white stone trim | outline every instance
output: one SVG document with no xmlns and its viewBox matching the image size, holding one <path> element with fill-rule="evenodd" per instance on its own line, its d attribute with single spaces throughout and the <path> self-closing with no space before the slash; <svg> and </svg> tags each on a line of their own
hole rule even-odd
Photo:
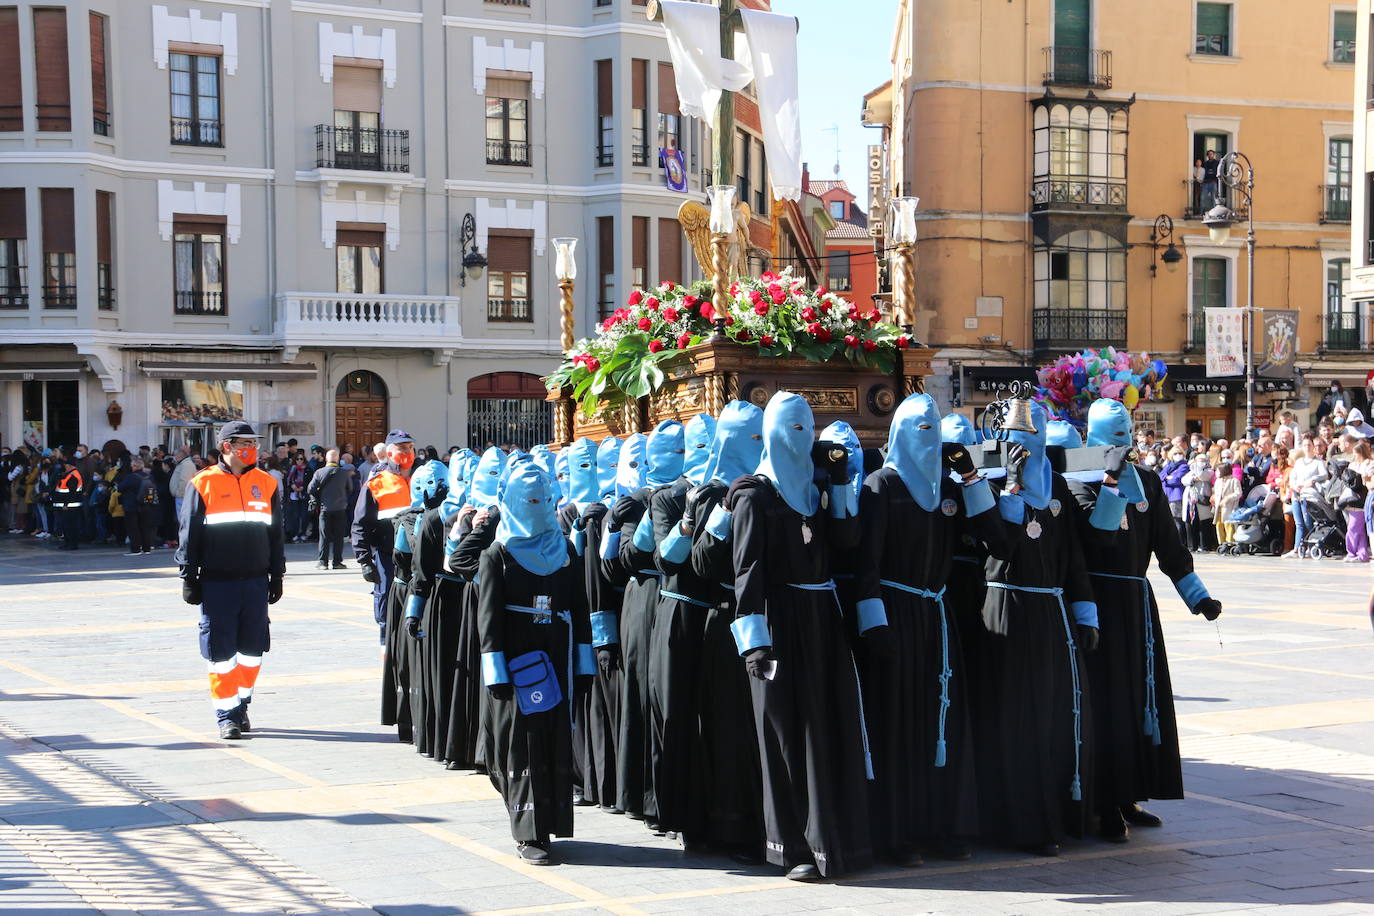
<svg viewBox="0 0 1374 916">
<path fill-rule="evenodd" d="M 353 25 L 349 32 L 336 32 L 330 22 L 320 22 L 318 26 L 319 36 L 319 61 L 321 77 L 325 83 L 332 83 L 335 56 L 382 60 L 382 71 L 384 83 L 387 88 L 394 88 L 396 81 L 397 58 L 395 29 L 382 28 L 379 35 L 365 35 L 362 26 Z"/>
<path fill-rule="evenodd" d="M 225 217 L 228 241 L 232 244 L 238 244 L 241 230 L 241 206 L 240 185 L 232 183 L 225 184 L 223 191 L 208 191 L 205 182 L 193 182 L 191 189 L 178 189 L 174 181 L 162 178 L 158 183 L 158 211 L 159 233 L 163 241 L 170 241 L 173 233 L 173 216 L 177 213 Z"/>
<path fill-rule="evenodd" d="M 585 27 L 557 25 L 530 21 L 500 20 L 449 15 L 445 15 L 442 22 L 446 28 L 468 29 L 486 32 L 507 32 L 552 37 L 587 38 L 617 35 L 632 35 L 664 40 L 665 31 L 661 23 L 616 21 Z"/>
<path fill-rule="evenodd" d="M 473 89 L 479 95 L 485 94 L 486 72 L 490 70 L 502 70 L 527 72 L 531 74 L 533 98 L 542 98 L 545 78 L 544 55 L 544 42 L 532 41 L 528 49 L 516 48 L 513 39 L 504 39 L 498 44 L 488 44 L 483 36 L 473 36 Z"/>
<path fill-rule="evenodd" d="M 358 222 L 381 223 L 385 224 L 385 242 L 388 250 L 395 251 L 399 246 L 401 188 L 395 185 L 387 187 L 384 200 L 367 200 L 363 190 L 355 190 L 352 199 L 338 197 L 338 182 L 325 180 L 320 182 L 321 216 L 321 238 L 325 248 L 334 248 L 338 222 Z"/>
<path fill-rule="evenodd" d="M 0 166 L 13 165 L 72 165 L 104 169 L 119 174 L 152 174 L 217 179 L 234 179 L 250 181 L 271 181 L 275 174 L 273 169 L 256 168 L 186 162 L 166 162 L 129 160 L 103 154 L 79 150 L 18 150 L 14 151 L 0 151 Z"/>
<path fill-rule="evenodd" d="M 152 12 L 153 57 L 158 69 L 167 69 L 169 57 L 169 42 L 176 41 L 221 46 L 223 65 L 226 75 L 234 75 L 237 69 L 238 53 L 236 14 L 227 12 L 221 13 L 219 21 L 204 19 L 198 9 L 189 9 L 186 17 L 171 15 L 165 6 L 153 5 Z"/>
<path fill-rule="evenodd" d="M 1194 314 L 1193 291 L 1194 259 L 1201 257 L 1223 258 L 1227 260 L 1227 307 L 1234 308 L 1242 301 L 1238 288 L 1238 264 L 1243 246 L 1243 240 L 1231 239 L 1224 245 L 1215 245 L 1207 235 L 1187 235 L 1182 238 L 1187 259 L 1187 287 L 1185 337 L 1191 333 L 1191 321 Z"/>
<path fill-rule="evenodd" d="M 1228 116 L 1209 114 L 1186 114 L 1187 129 L 1186 144 L 1186 170 L 1184 174 L 1191 178 L 1194 161 L 1193 149 L 1194 135 L 1198 132 L 1214 132 L 1228 135 L 1231 142 L 1229 153 L 1241 149 L 1239 137 L 1242 118 L 1237 116 Z"/>
<path fill-rule="evenodd" d="M 476 243 L 479 249 L 487 249 L 489 229 L 512 229 L 531 230 L 533 234 L 533 254 L 542 257 L 545 253 L 547 238 L 547 203 L 543 200 L 531 201 L 528 207 L 517 206 L 517 201 L 510 199 L 496 203 L 486 198 L 476 198 L 474 202 L 474 214 L 476 225 Z"/>
<path fill-rule="evenodd" d="M 357 6 L 319 2 L 312 0 L 292 0 L 291 9 L 295 13 L 311 14 L 356 20 L 360 19 L 417 24 L 423 22 L 423 13 L 417 12 L 382 9 L 373 9 Z"/>
<path fill-rule="evenodd" d="M 1241 107 L 1285 108 L 1311 110 L 1322 110 L 1345 113 L 1347 108 L 1342 104 L 1307 100 L 1193 96 L 1140 92 L 1134 94 L 1137 101 L 1146 101 L 1191 104 L 1209 104 Z M 930 89 L 964 89 L 984 91 L 1010 92 L 1036 97 L 1043 96 L 1045 89 L 1043 85 L 989 83 L 963 80 L 930 80 L 908 85 L 908 91 L 913 92 Z M 1128 101 L 1132 94 L 1120 92 L 1096 92 L 1097 99 L 1107 101 Z"/>
</svg>

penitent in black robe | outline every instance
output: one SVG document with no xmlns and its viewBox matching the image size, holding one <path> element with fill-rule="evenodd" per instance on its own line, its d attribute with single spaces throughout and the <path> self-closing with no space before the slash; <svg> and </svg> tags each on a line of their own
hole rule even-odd
<svg viewBox="0 0 1374 916">
<path fill-rule="evenodd" d="M 450 569 L 467 583 L 463 590 L 458 627 L 456 656 L 445 758 L 456 767 L 481 767 L 478 738 L 481 714 L 481 698 L 484 692 L 480 672 L 480 642 L 477 625 L 478 573 L 481 555 L 493 543 L 500 512 L 493 506 L 481 523 L 473 524 L 479 513 L 469 508 L 464 509 L 459 516 L 459 532 L 461 536 L 449 560 Z"/>
<path fill-rule="evenodd" d="M 415 740 L 410 693 L 410 679 L 414 658 L 404 623 L 404 609 L 409 596 L 413 554 L 411 535 L 416 517 L 422 510 L 411 506 L 393 518 L 393 529 L 396 533 L 392 558 L 394 570 L 386 603 L 385 663 L 383 667 L 382 725 L 396 725 L 399 739 L 409 743 Z"/>
<path fill-rule="evenodd" d="M 858 539 L 858 519 L 832 520 L 824 507 L 806 518 L 786 504 L 768 479 L 747 475 L 734 483 L 725 503 L 731 514 L 737 614 L 765 614 L 776 663 L 773 680 L 750 679 L 761 764 L 767 860 L 784 868 L 813 862 L 823 877 L 838 875 L 865 867 L 872 859 L 866 776 L 868 768 L 865 728 L 857 673 L 834 586 L 819 589 L 800 587 L 829 584 L 831 547 L 851 547 Z"/>
<path fill-rule="evenodd" d="M 1071 604 L 1094 599 L 1080 548 L 1073 497 L 1062 477 L 1054 473 L 1051 499 L 1045 509 L 1026 509 L 1021 521 L 1003 520 L 1003 539 L 986 545 L 992 554 L 986 569 L 987 593 L 983 610 L 987 635 L 982 639 L 975 727 L 982 831 L 985 837 L 1019 845 L 1058 843 L 1065 834 L 1083 835 L 1091 802 L 1092 748 L 1090 694 Z M 997 583 L 1045 589 L 1062 589 L 1063 608 L 1055 596 L 996 587 Z M 1079 713 L 1074 715 L 1076 687 Z"/>
<path fill-rule="evenodd" d="M 422 688 L 425 727 L 429 734 L 429 746 L 435 758 L 447 762 L 449 724 L 464 584 L 459 577 L 445 569 L 445 548 L 448 530 L 439 508 L 426 510 L 414 541 L 414 558 L 412 564 L 411 593 L 421 597 L 424 603 L 421 629 L 424 635 L 419 648 L 424 676 Z"/>
<path fill-rule="evenodd" d="M 972 689 L 959 630 L 944 596 L 955 552 L 966 532 L 987 543 L 1001 538 L 1001 520 L 987 495 L 979 513 L 970 519 L 965 511 L 966 488 L 944 478 L 936 508 L 929 512 L 916 503 L 898 471 L 885 467 L 868 476 L 859 502 L 862 536 L 856 585 L 857 600 L 882 599 L 893 654 L 860 653 L 862 681 L 875 778 L 871 786 L 871 809 L 876 853 L 900 859 L 912 851 L 978 835 L 978 820 L 972 720 L 967 697 Z M 975 484 L 979 493 L 988 494 L 984 484 Z"/>
<path fill-rule="evenodd" d="M 1090 524 L 1102 483 L 1068 482 L 1078 502 L 1081 536 L 1093 539 L 1095 548 L 1084 555 L 1095 592 L 1104 598 L 1099 603 L 1101 642 L 1098 651 L 1088 656 L 1087 669 L 1092 692 L 1096 745 L 1095 790 L 1099 811 L 1148 799 L 1183 799 L 1181 763 L 1171 681 L 1158 608 L 1146 577 L 1152 553 L 1158 559 L 1160 570 L 1176 583 L 1195 572 L 1191 555 L 1180 540 L 1158 475 L 1138 469 L 1145 501 L 1126 506 L 1123 524 L 1106 531 Z"/>
<path fill-rule="evenodd" d="M 481 756 L 487 763 L 489 777 L 505 802 L 516 843 L 543 843 L 551 836 L 570 837 L 573 833 L 573 785 L 571 709 L 576 692 L 571 671 L 576 643 L 590 642 L 580 562 L 569 547 L 569 563 L 549 576 L 536 576 L 518 564 L 504 546 L 495 543 L 481 555 L 477 585 L 477 621 L 482 653 L 503 652 L 507 663 L 524 653 L 543 649 L 551 661 L 564 699 L 550 710 L 527 715 L 520 712 L 516 696 L 498 700 L 484 690 L 482 698 Z M 547 619 L 508 609 L 508 605 L 534 608 L 546 603 L 553 613 Z M 570 621 L 559 616 L 559 611 L 570 614 Z"/>
<path fill-rule="evenodd" d="M 591 687 L 581 704 L 580 730 L 573 740 L 581 746 L 582 774 L 581 785 L 585 800 L 608 809 L 619 810 L 616 783 L 616 745 L 622 687 L 617 647 L 615 664 L 606 670 L 598 669 Z M 609 511 L 605 503 L 593 502 L 585 508 L 578 523 L 584 538 L 582 553 L 588 612 L 608 614 L 607 620 L 618 621 L 623 587 L 614 585 L 606 576 L 603 564 L 598 561 Z M 593 649 L 602 648 L 596 644 L 594 631 Z M 612 628 L 618 640 L 618 625 Z"/>
</svg>

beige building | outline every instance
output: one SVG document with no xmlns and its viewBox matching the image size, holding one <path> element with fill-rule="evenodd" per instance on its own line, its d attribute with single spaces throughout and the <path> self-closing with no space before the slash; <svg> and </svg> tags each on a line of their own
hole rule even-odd
<svg viewBox="0 0 1374 916">
<path fill-rule="evenodd" d="M 1332 380 L 1362 386 L 1371 364 L 1369 311 L 1349 298 L 1352 161 L 1362 153 L 1349 113 L 1357 14 L 1351 4 L 1281 0 L 1176 0 L 1131 4 L 1084 0 L 900 0 L 891 49 L 893 80 L 864 98 L 864 122 L 885 128 L 887 193 L 920 196 L 919 286 L 920 330 L 941 355 L 935 390 L 943 404 L 982 405 L 996 384 L 1083 346 L 1123 345 L 1167 361 L 1173 379 L 1162 402 L 1143 406 L 1136 423 L 1176 434 L 1190 429 L 1231 437 L 1245 424 L 1243 381 L 1205 378 L 1201 326 L 1203 308 L 1245 306 L 1248 283 L 1242 223 L 1225 244 L 1212 244 L 1200 218 L 1216 199 L 1244 211 L 1244 200 L 1212 182 L 1207 152 L 1242 151 L 1255 166 L 1256 307 L 1300 310 L 1298 379 L 1260 381 L 1257 423 L 1268 423 L 1268 407 L 1312 405 Z"/>
</svg>

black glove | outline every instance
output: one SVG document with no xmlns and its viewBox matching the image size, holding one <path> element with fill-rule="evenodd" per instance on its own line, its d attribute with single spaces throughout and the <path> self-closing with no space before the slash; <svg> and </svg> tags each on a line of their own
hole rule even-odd
<svg viewBox="0 0 1374 916">
<path fill-rule="evenodd" d="M 771 663 L 775 660 L 771 647 L 760 647 L 746 653 L 744 657 L 746 669 L 750 676 L 760 680 L 766 680 L 766 672 L 772 667 Z"/>
<path fill-rule="evenodd" d="M 848 453 L 844 446 L 838 443 L 819 441 L 812 446 L 812 457 L 814 466 L 827 476 L 831 485 L 837 486 L 845 484 L 848 480 Z"/>
<path fill-rule="evenodd" d="M 976 472 L 972 456 L 967 447 L 959 443 L 951 443 L 947 442 L 942 444 L 942 461 L 945 468 L 953 472 L 962 478 L 967 478 Z"/>
<path fill-rule="evenodd" d="M 202 587 L 199 579 L 192 577 L 183 577 L 182 593 L 183 601 L 188 604 L 193 605 L 198 605 L 202 603 Z"/>
<path fill-rule="evenodd" d="M 1191 610 L 1193 614 L 1200 614 L 1205 617 L 1208 621 L 1214 621 L 1222 614 L 1222 606 L 1220 602 L 1213 598 L 1209 597 L 1202 600 Z"/>
<path fill-rule="evenodd" d="M 509 683 L 488 685 L 486 689 L 490 697 L 497 700 L 509 700 L 513 698 L 514 694 L 513 685 Z"/>
<path fill-rule="evenodd" d="M 618 646 L 612 644 L 599 647 L 595 650 L 596 659 L 600 671 L 606 674 L 618 669 L 620 665 L 619 651 Z"/>
<path fill-rule="evenodd" d="M 1084 625 L 1078 625 L 1077 628 L 1079 645 L 1086 652 L 1093 652 L 1097 650 L 1100 642 L 1100 632 L 1098 628 Z"/>
<path fill-rule="evenodd" d="M 417 640 L 423 638 L 424 634 L 421 630 L 421 618 L 416 616 L 409 616 L 405 618 L 405 628 L 408 635 L 412 638 Z"/>
<path fill-rule="evenodd" d="M 885 661 L 896 657 L 897 650 L 896 643 L 892 637 L 892 631 L 890 625 L 882 625 L 873 627 L 861 634 L 861 644 L 863 652 L 873 661 Z"/>
<path fill-rule="evenodd" d="M 269 605 L 277 603 L 281 599 L 283 592 L 283 576 L 280 574 L 274 574 L 270 576 L 268 586 L 268 601 Z"/>
<path fill-rule="evenodd" d="M 1007 448 L 1006 457 L 1007 463 L 1006 467 L 1007 475 L 1006 479 L 1008 488 L 1013 485 L 1020 486 L 1022 473 L 1031 453 L 1023 446 L 1018 443 L 1010 443 Z"/>
<path fill-rule="evenodd" d="M 1129 462 L 1134 450 L 1132 446 L 1121 445 L 1112 447 L 1107 450 L 1105 457 L 1104 471 L 1106 475 L 1119 480 Z"/>
<path fill-rule="evenodd" d="M 366 582 L 373 584 L 380 584 L 381 580 L 380 574 L 374 565 L 367 563 L 361 565 L 362 576 Z"/>
<path fill-rule="evenodd" d="M 682 527 L 690 531 L 695 531 L 701 520 L 698 516 L 700 507 L 712 497 L 717 495 L 724 497 L 726 490 L 723 485 L 715 481 L 711 481 L 691 489 L 686 493 L 684 514 L 682 518 Z"/>
</svg>

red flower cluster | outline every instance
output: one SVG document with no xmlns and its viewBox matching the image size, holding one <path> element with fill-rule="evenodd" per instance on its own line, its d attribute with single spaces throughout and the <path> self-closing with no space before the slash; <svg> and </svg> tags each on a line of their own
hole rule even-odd
<svg viewBox="0 0 1374 916">
<path fill-rule="evenodd" d="M 587 354 L 577 354 L 572 359 L 573 364 L 583 364 L 589 372 L 596 372 L 600 367 L 600 361 L 596 358 Z"/>
</svg>

